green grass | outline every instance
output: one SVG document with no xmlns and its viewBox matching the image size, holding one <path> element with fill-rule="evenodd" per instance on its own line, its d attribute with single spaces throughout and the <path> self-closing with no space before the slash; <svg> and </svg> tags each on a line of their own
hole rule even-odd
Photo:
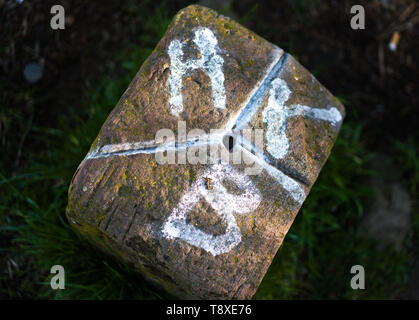
<svg viewBox="0 0 419 320">
<path fill-rule="evenodd" d="M 32 138 L 44 144 L 43 152 L 30 149 L 29 166 L 18 172 L 7 175 L 6 165 L 3 161 L 0 177 L 0 188 L 2 197 L 0 207 L 0 231 L 5 238 L 13 237 L 13 248 L 1 248 L 3 255 L 8 258 L 25 257 L 23 263 L 26 267 L 19 266 L 19 270 L 13 270 L 13 279 L 4 274 L 0 275 L 0 296 L 14 298 L 29 297 L 68 299 L 146 299 L 159 298 L 166 295 L 149 288 L 142 278 L 128 266 L 123 265 L 99 252 L 75 234 L 68 224 L 65 215 L 68 187 L 75 170 L 86 154 L 91 144 L 97 135 L 101 126 L 155 45 L 155 39 L 160 39 L 170 21 L 167 13 L 162 9 L 158 9 L 150 18 L 145 26 L 145 31 L 139 42 L 141 46 L 133 45 L 117 55 L 107 69 L 106 74 L 98 84 L 92 79 L 86 83 L 86 93 L 82 108 L 59 118 L 57 127 L 34 127 L 31 131 Z M 52 275 L 48 272 L 54 264 L 62 264 L 66 271 L 66 290 L 52 291 L 49 282 Z"/>
<path fill-rule="evenodd" d="M 20 267 L 10 266 L 13 276 L 3 272 L 0 276 L 0 296 L 12 298 L 103 299 L 161 299 L 169 296 L 152 288 L 129 266 L 124 265 L 101 253 L 75 234 L 68 224 L 64 215 L 67 202 L 67 190 L 73 174 L 95 138 L 101 126 L 127 86 L 164 31 L 169 21 L 167 14 L 162 10 L 157 10 L 150 18 L 140 42 L 142 46 L 133 46 L 124 49 L 116 56 L 99 83 L 87 82 L 82 112 L 60 117 L 57 127 L 33 127 L 29 134 L 43 146 L 41 153 L 36 149 L 29 149 L 25 158 L 28 165 L 18 171 L 8 172 L 6 161 L 2 163 L 0 178 L 0 228 L 1 236 L 12 241 L 12 246 L 0 248 L 5 261 L 12 258 Z M 372 195 L 365 182 L 374 172 L 368 169 L 368 161 L 374 154 L 365 144 L 364 124 L 349 120 L 344 124 L 340 135 L 325 166 L 284 241 L 255 297 L 259 299 L 310 298 L 326 298 L 361 299 L 397 297 L 406 280 L 410 265 L 410 255 L 407 251 L 397 252 L 390 248 L 384 251 L 378 249 L 378 244 L 359 236 L 358 230 L 364 211 L 364 206 Z M 406 142 L 392 141 L 398 149 L 399 161 L 407 178 L 405 183 L 413 196 L 417 194 L 419 165 L 414 140 Z M 367 290 L 355 291 L 350 288 L 350 266 L 360 264 L 366 268 Z M 50 290 L 50 268 L 57 264 L 64 265 L 66 272 L 66 290 Z M 419 231 L 419 222 L 415 219 L 415 229 Z"/>
<path fill-rule="evenodd" d="M 406 284 L 406 275 L 411 267 L 411 256 L 406 251 L 398 252 L 393 248 L 379 251 L 378 244 L 359 235 L 359 228 L 364 212 L 364 206 L 373 194 L 366 183 L 369 176 L 380 174 L 368 169 L 368 161 L 374 154 L 363 145 L 362 125 L 358 124 L 345 123 L 328 160 L 297 217 L 273 262 L 255 298 L 264 299 L 284 299 L 295 298 L 328 299 L 334 298 L 345 299 L 383 299 L 396 298 Z M 358 264 L 365 267 L 367 290 L 352 290 L 350 286 L 350 267 Z"/>
</svg>

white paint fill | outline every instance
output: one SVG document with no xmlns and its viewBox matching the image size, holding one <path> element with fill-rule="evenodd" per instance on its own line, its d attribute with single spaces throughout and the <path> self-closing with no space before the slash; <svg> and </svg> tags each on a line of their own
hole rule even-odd
<svg viewBox="0 0 419 320">
<path fill-rule="evenodd" d="M 267 125 L 266 139 L 267 141 L 267 150 L 275 159 L 282 159 L 287 155 L 289 147 L 289 142 L 286 133 L 287 122 L 290 117 L 300 116 L 327 121 L 334 125 L 338 124 L 342 120 L 342 116 L 338 109 L 334 107 L 327 109 L 314 108 L 298 104 L 289 107 L 285 106 L 285 102 L 289 99 L 291 92 L 287 84 L 283 79 L 275 78 L 271 83 L 271 87 L 269 93 L 268 103 L 263 112 L 264 121 Z"/>
<path fill-rule="evenodd" d="M 253 158 L 258 165 L 259 165 L 273 178 L 286 190 L 297 203 L 302 204 L 305 199 L 306 195 L 304 190 L 300 183 L 285 174 L 264 160 L 263 155 L 255 155 L 245 148 L 241 147 L 243 151 L 249 156 Z"/>
<path fill-rule="evenodd" d="M 241 233 L 233 213 L 242 214 L 252 212 L 259 206 L 261 199 L 260 193 L 254 184 L 246 174 L 238 171 L 228 164 L 216 164 L 208 168 L 203 175 L 199 177 L 187 192 L 181 199 L 177 207 L 173 210 L 171 214 L 163 225 L 162 230 L 163 235 L 168 239 L 179 238 L 194 246 L 199 247 L 209 252 L 215 256 L 229 251 L 241 242 Z M 211 206 L 222 218 L 227 224 L 225 233 L 217 236 L 206 233 L 195 226 L 186 222 L 187 216 L 201 200 L 207 201 Z M 238 195 L 229 193 L 223 184 L 224 179 L 235 183 L 242 193 Z M 210 187 L 208 186 L 206 181 L 209 181 Z"/>
<path fill-rule="evenodd" d="M 168 49 L 168 53 L 170 57 L 171 67 L 171 71 L 169 79 L 170 99 L 171 114 L 178 116 L 183 110 L 182 83 L 182 78 L 195 69 L 202 69 L 206 71 L 211 81 L 213 103 L 215 107 L 222 109 L 226 108 L 226 101 L 224 83 L 224 74 L 222 68 L 224 60 L 216 51 L 219 51 L 217 39 L 211 30 L 207 28 L 200 28 L 195 31 L 195 36 L 193 40 L 200 52 L 200 57 L 196 59 L 191 59 L 183 62 L 183 43 L 176 39 L 171 42 Z"/>
</svg>

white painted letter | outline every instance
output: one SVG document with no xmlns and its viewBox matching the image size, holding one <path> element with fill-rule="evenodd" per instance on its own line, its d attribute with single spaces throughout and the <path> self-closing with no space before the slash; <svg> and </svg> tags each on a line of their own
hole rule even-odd
<svg viewBox="0 0 419 320">
<path fill-rule="evenodd" d="M 283 79 L 276 78 L 272 81 L 271 85 L 267 107 L 263 111 L 264 122 L 267 123 L 267 130 L 266 134 L 267 146 L 267 150 L 275 159 L 282 159 L 287 155 L 289 147 L 289 142 L 286 133 L 287 124 L 290 117 L 302 116 L 306 118 L 312 118 L 330 122 L 332 125 L 336 125 L 342 120 L 342 116 L 338 109 L 334 107 L 327 109 L 314 108 L 297 104 L 298 105 L 285 106 L 285 102 L 289 99 L 291 92 L 287 84 Z"/>
<path fill-rule="evenodd" d="M 194 246 L 199 247 L 209 252 L 215 256 L 229 251 L 241 242 L 241 233 L 233 213 L 237 213 L 242 214 L 252 212 L 259 206 L 261 199 L 260 192 L 248 176 L 243 173 L 236 170 L 228 164 L 217 164 L 212 166 L 192 185 L 190 189 L 182 198 L 178 205 L 172 212 L 162 227 L 162 232 L 165 237 L 169 239 L 178 238 Z M 211 206 L 225 221 L 227 225 L 225 234 L 216 236 L 204 232 L 193 225 L 186 222 L 187 214 L 203 199 L 208 202 Z M 229 193 L 222 183 L 224 179 L 234 182 L 237 186 L 243 192 L 238 195 Z M 205 180 L 211 181 L 211 189 L 206 185 Z"/>
<path fill-rule="evenodd" d="M 183 111 L 182 84 L 182 78 L 195 69 L 203 69 L 208 75 L 211 81 L 213 102 L 215 107 L 222 109 L 225 108 L 226 101 L 224 85 L 224 74 L 222 68 L 224 61 L 222 57 L 217 54 L 218 48 L 218 42 L 215 36 L 211 30 L 207 28 L 201 28 L 195 31 L 195 35 L 194 42 L 200 51 L 200 58 L 193 60 L 183 61 L 183 44 L 178 40 L 174 40 L 169 44 L 168 53 L 170 57 L 171 65 L 171 71 L 169 79 L 170 97 L 170 103 L 171 113 L 177 116 Z"/>
</svg>

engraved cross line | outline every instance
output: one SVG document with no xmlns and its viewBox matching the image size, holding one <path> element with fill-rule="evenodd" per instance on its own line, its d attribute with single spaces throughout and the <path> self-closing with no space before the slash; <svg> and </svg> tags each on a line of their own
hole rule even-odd
<svg viewBox="0 0 419 320">
<path fill-rule="evenodd" d="M 239 142 L 236 146 L 260 165 L 272 177 L 300 204 L 304 201 L 306 194 L 300 183 L 269 163 L 268 157 L 251 142 L 243 137 L 240 132 L 251 120 L 269 91 L 268 103 L 263 112 L 264 121 L 267 125 L 266 139 L 268 144 L 267 150 L 275 159 L 281 159 L 286 156 L 289 146 L 286 130 L 288 118 L 298 116 L 315 118 L 335 124 L 343 119 L 337 108 L 321 109 L 298 105 L 288 107 L 284 106 L 291 93 L 285 81 L 276 76 L 286 61 L 288 55 L 276 47 L 275 58 L 265 73 L 264 77 L 255 87 L 244 107 L 228 121 L 221 133 L 207 134 L 180 142 L 168 141 L 164 142 L 155 140 L 131 143 L 111 144 L 96 148 L 87 154 L 85 160 L 118 156 L 128 156 L 142 153 L 151 154 L 163 151 L 179 150 L 202 145 L 217 144 L 222 147 L 225 135 L 234 137 Z M 233 213 L 245 213 L 253 211 L 259 206 L 262 196 L 247 175 L 239 172 L 226 163 L 210 166 L 183 196 L 161 228 L 166 238 L 179 238 L 195 246 L 200 247 L 214 255 L 227 252 L 241 242 L 241 234 Z M 213 105 L 224 110 L 226 100 L 224 87 L 223 58 L 217 54 L 218 42 L 212 31 L 207 28 L 201 28 L 195 31 L 194 41 L 200 51 L 198 59 L 183 62 L 183 44 L 178 40 L 174 40 L 170 43 L 168 51 L 171 62 L 171 72 L 168 82 L 171 94 L 169 102 L 172 114 L 177 116 L 183 111 L 182 84 L 183 77 L 192 70 L 199 69 L 206 71 L 211 80 L 213 100 Z M 227 228 L 224 234 L 217 236 L 206 233 L 186 222 L 186 216 L 201 198 L 205 199 L 227 223 Z M 234 181 L 240 187 L 244 187 L 244 193 L 239 196 L 229 194 L 220 181 L 225 178 Z M 215 189 L 211 192 L 202 186 L 205 176 L 214 178 Z"/>
<path fill-rule="evenodd" d="M 244 107 L 230 120 L 220 134 L 209 134 L 173 144 L 173 140 L 164 143 L 154 140 L 130 143 L 111 144 L 99 147 L 88 153 L 85 160 L 118 156 L 126 156 L 144 153 L 151 154 L 162 151 L 179 150 L 200 145 L 218 144 L 223 145 L 222 139 L 226 135 L 233 135 L 241 143 L 236 145 L 257 163 L 263 167 L 267 173 L 280 183 L 284 188 L 297 202 L 302 203 L 306 195 L 299 182 L 268 163 L 266 156 L 244 137 L 237 133 L 248 124 L 269 90 L 270 92 L 269 100 L 275 102 L 274 106 L 268 105 L 264 111 L 264 121 L 269 123 L 267 132 L 280 142 L 275 145 L 279 150 L 288 149 L 288 139 L 285 133 L 288 118 L 299 115 L 328 121 L 334 124 L 342 119 L 340 113 L 336 108 L 326 109 L 320 109 L 297 105 L 292 110 L 284 106 L 285 101 L 289 98 L 290 92 L 284 80 L 275 77 L 287 59 L 288 54 L 282 54 L 282 50 L 277 49 L 276 56 L 267 70 L 264 78 L 251 95 Z M 175 43 L 175 57 L 170 60 L 175 63 L 181 63 L 185 66 L 184 75 L 192 68 L 202 68 L 209 56 L 214 56 L 218 47 L 217 40 L 211 31 L 206 28 L 197 29 L 194 41 L 202 52 L 201 62 L 188 64 L 181 62 L 178 49 L 182 49 L 178 40 L 173 40 L 169 48 Z M 268 146 L 268 151 L 276 158 L 283 158 L 286 153 L 275 153 L 275 148 Z M 171 113 L 177 115 L 182 109 L 182 104 L 177 103 Z M 267 119 L 268 114 L 274 114 L 279 126 Z M 225 98 L 218 98 L 214 96 L 213 101 L 221 101 L 225 104 Z M 216 59 L 216 70 L 220 64 L 220 59 Z M 210 71 L 208 75 L 215 74 L 219 77 L 218 72 Z M 175 78 L 181 81 L 182 77 L 176 74 Z M 173 99 L 171 94 L 171 101 L 179 101 L 179 99 Z M 225 95 L 224 90 L 217 90 Z M 169 86 L 173 79 L 169 78 Z M 178 88 L 174 91 L 179 94 Z M 217 82 L 212 80 L 212 84 Z M 225 108 L 224 104 L 220 108 Z M 205 54 L 206 50 L 210 52 Z"/>
</svg>

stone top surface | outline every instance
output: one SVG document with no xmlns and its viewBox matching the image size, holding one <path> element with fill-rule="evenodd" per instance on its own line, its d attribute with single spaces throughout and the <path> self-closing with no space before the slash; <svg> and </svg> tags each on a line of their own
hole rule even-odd
<svg viewBox="0 0 419 320">
<path fill-rule="evenodd" d="M 209 9 L 193 5 L 182 10 L 175 16 L 166 33 L 139 71 L 104 124 L 96 140 L 75 174 L 69 192 L 68 217 L 71 224 L 81 233 L 116 256 L 133 264 L 153 282 L 179 297 L 220 299 L 224 298 L 247 299 L 252 297 L 328 156 L 339 131 L 344 115 L 344 108 L 315 78 L 290 55 L 233 21 Z M 168 160 L 168 154 L 176 155 L 174 163 Z M 197 134 L 188 134 L 195 129 Z"/>
<path fill-rule="evenodd" d="M 157 129 L 168 128 L 176 132 L 178 120 L 185 120 L 189 129 L 198 128 L 207 131 L 211 129 L 220 128 L 247 103 L 251 92 L 260 84 L 268 70 L 279 60 L 283 53 L 281 49 L 265 40 L 232 20 L 204 7 L 192 5 L 179 12 L 169 26 L 166 33 L 139 71 L 104 125 L 95 146 L 136 141 L 147 141 L 154 140 Z M 170 92 L 175 93 L 170 98 Z"/>
</svg>

